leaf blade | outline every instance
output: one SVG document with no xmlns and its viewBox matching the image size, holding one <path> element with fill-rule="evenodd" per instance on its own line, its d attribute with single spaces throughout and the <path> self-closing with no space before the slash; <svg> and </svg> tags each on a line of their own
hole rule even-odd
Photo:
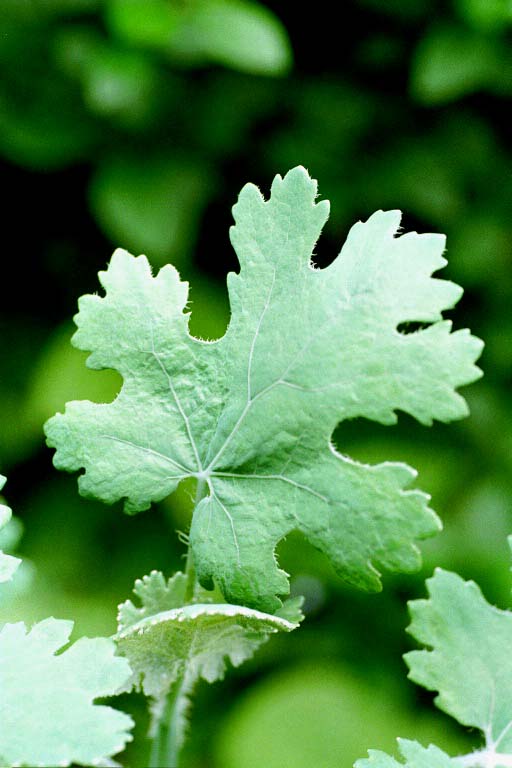
<svg viewBox="0 0 512 768">
<path fill-rule="evenodd" d="M 241 265 L 240 273 L 227 276 L 232 317 L 224 338 L 204 343 L 188 334 L 187 288 L 170 266 L 153 278 L 146 260 L 118 251 L 101 279 L 107 296 L 82 298 L 74 343 L 91 352 L 90 367 L 115 367 L 125 378 L 121 392 L 112 404 L 73 403 L 46 424 L 48 444 L 56 447 L 55 465 L 69 471 L 86 468 L 79 481 L 81 492 L 111 502 L 124 498 L 126 511 L 136 512 L 167 496 L 185 476 L 206 480 L 210 494 L 196 509 L 191 530 L 191 543 L 202 584 L 217 580 L 230 600 L 268 611 L 276 610 L 288 589 L 286 574 L 276 566 L 274 551 L 279 539 L 297 527 L 328 555 L 343 579 L 367 588 L 379 588 L 377 566 L 408 570 L 419 563 L 415 542 L 440 527 L 423 494 L 406 489 L 414 473 L 402 465 L 381 464 L 369 469 L 332 452 L 330 438 L 339 421 L 360 416 L 394 424 L 401 409 L 425 423 L 462 417 L 468 409 L 457 388 L 480 377 L 475 363 L 482 345 L 466 331 L 453 332 L 441 312 L 454 305 L 462 293 L 456 285 L 430 276 L 444 264 L 442 236 L 409 234 L 396 238 L 400 212 L 378 212 L 352 229 L 339 257 L 325 270 L 316 270 L 311 255 L 329 210 L 327 202 L 316 202 L 317 186 L 302 167 L 274 180 L 268 201 L 253 184 L 245 186 L 236 205 L 231 238 Z M 400 333 L 399 325 L 418 321 L 429 325 L 414 333 Z M 351 532 L 352 557 L 341 533 Z M 307 511 L 314 507 L 318 521 Z"/>
<path fill-rule="evenodd" d="M 2 692 L 0 703 L 0 752 L 7 763 L 49 766 L 66 765 L 76 762 L 85 765 L 98 764 L 120 751 L 131 738 L 129 731 L 134 724 L 128 715 L 104 705 L 95 705 L 93 701 L 96 697 L 114 695 L 131 674 L 126 660 L 114 656 L 115 647 L 112 641 L 105 638 L 82 638 L 61 653 L 55 655 L 68 641 L 74 623 L 50 618 L 37 623 L 29 632 L 23 623 L 5 625 L 0 632 L 0 676 Z"/>
<path fill-rule="evenodd" d="M 477 585 L 470 581 L 466 582 L 456 574 L 437 569 L 434 577 L 428 580 L 429 599 L 414 601 L 410 604 L 412 621 L 408 631 L 433 650 L 410 651 L 405 657 L 411 679 L 428 689 L 437 691 L 436 705 L 465 725 L 476 727 L 483 731 L 491 743 L 500 743 L 500 751 L 512 753 L 512 711 L 509 692 L 512 685 L 512 665 L 507 648 L 512 637 L 512 613 L 495 608 L 486 601 Z"/>
</svg>

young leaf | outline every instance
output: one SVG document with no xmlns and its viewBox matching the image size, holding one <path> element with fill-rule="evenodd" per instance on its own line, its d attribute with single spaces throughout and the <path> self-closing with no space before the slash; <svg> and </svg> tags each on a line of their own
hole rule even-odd
<svg viewBox="0 0 512 768">
<path fill-rule="evenodd" d="M 6 554 L 0 551 L 0 582 L 9 581 L 18 567 L 21 561 L 20 559 Z M 11 509 L 0 502 L 0 530 L 11 520 Z M 0 492 L 5 484 L 6 479 L 4 476 L 0 475 Z"/>
<path fill-rule="evenodd" d="M 207 483 L 208 494 L 195 509 L 190 537 L 198 577 L 206 588 L 215 580 L 228 600 L 273 613 L 288 590 L 287 575 L 277 567 L 274 551 L 279 540 L 297 528 L 327 555 L 343 580 L 366 589 L 380 589 L 379 568 L 410 571 L 420 565 L 415 540 L 432 534 L 440 526 L 423 493 L 406 489 L 416 474 L 407 465 L 387 462 L 374 466 L 361 465 L 336 452 L 329 439 L 340 420 L 364 416 L 388 425 L 396 422 L 396 410 L 406 411 L 425 424 L 465 416 L 467 407 L 455 388 L 479 378 L 474 364 L 482 345 L 466 331 L 451 332 L 451 323 L 442 319 L 442 311 L 456 304 L 462 289 L 430 275 L 444 265 L 442 235 L 408 233 L 396 239 L 401 213 L 380 211 L 352 228 L 341 254 L 327 269 L 314 269 L 310 256 L 328 214 L 328 202 L 315 203 L 317 185 L 300 166 L 275 180 L 267 203 L 254 185 L 245 186 L 234 209 L 235 225 L 230 234 L 241 265 L 240 273 L 227 276 L 232 315 L 226 336 L 213 343 L 190 337 L 186 310 L 188 287 L 170 265 L 153 278 L 146 258 L 116 251 L 107 271 L 99 274 L 107 296 L 82 296 L 73 344 L 92 353 L 87 362 L 92 369 L 114 368 L 123 376 L 124 384 L 114 403 L 73 402 L 47 423 L 48 444 L 57 448 L 55 466 L 70 471 L 86 468 L 79 480 L 80 493 L 111 503 L 124 498 L 126 512 L 139 512 L 172 492 L 183 478 L 191 476 Z M 416 320 L 428 326 L 413 333 L 400 333 L 398 325 Z"/>
<path fill-rule="evenodd" d="M 115 644 L 106 638 L 80 639 L 67 649 L 55 655 L 68 641 L 73 626 L 72 622 L 49 618 L 37 624 L 28 632 L 23 623 L 6 624 L 0 632 L 0 752 L 2 765 L 68 766 L 72 763 L 83 765 L 107 765 L 111 756 L 122 750 L 131 737 L 129 731 L 133 724 L 129 716 L 110 707 L 93 704 L 94 699 L 115 694 L 126 682 L 131 674 L 127 660 L 114 656 Z"/>
<path fill-rule="evenodd" d="M 451 758 L 432 746 L 427 750 L 414 742 L 401 742 L 401 750 L 408 768 L 504 768 L 512 765 L 512 661 L 510 650 L 512 643 L 512 612 L 497 609 L 486 601 L 477 585 L 473 581 L 466 582 L 456 574 L 438 569 L 433 577 L 427 582 L 430 599 L 410 602 L 412 621 L 408 631 L 432 650 L 419 650 L 406 653 L 405 658 L 410 670 L 410 678 L 430 690 L 437 691 L 436 704 L 462 724 L 482 731 L 485 743 L 483 748 L 470 754 Z M 356 768 L 392 768 L 402 765 L 380 752 L 370 752 L 370 758 L 356 762 Z"/>
<path fill-rule="evenodd" d="M 303 618 L 296 600 L 287 601 L 281 609 L 286 616 L 270 615 L 237 605 L 209 602 L 200 602 L 184 605 L 186 581 L 184 574 L 178 572 L 167 583 L 160 572 L 155 571 L 135 583 L 134 592 L 140 600 L 142 607 L 137 607 L 129 600 L 119 607 L 117 642 L 120 652 L 127 657 L 134 674 L 133 683 L 153 700 L 153 731 L 161 718 L 167 697 L 173 688 L 182 703 L 177 708 L 180 722 L 175 727 L 179 746 L 183 738 L 188 697 L 196 682 L 201 678 L 211 683 L 224 677 L 227 659 L 235 666 L 250 658 L 256 650 L 273 632 L 294 630 Z M 206 601 L 208 597 L 206 591 L 200 590 L 195 599 Z"/>
</svg>

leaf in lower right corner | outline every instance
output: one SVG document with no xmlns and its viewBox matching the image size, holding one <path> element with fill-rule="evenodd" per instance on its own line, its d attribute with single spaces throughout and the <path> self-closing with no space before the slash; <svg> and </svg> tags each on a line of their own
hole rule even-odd
<svg viewBox="0 0 512 768">
<path fill-rule="evenodd" d="M 464 766 L 471 768 L 496 768 L 512 764 L 512 632 L 512 612 L 498 609 L 487 602 L 475 582 L 464 580 L 456 574 L 438 569 L 433 577 L 427 581 L 429 599 L 414 600 L 409 604 L 412 620 L 408 631 L 427 648 L 410 652 L 405 655 L 411 680 L 436 693 L 435 704 L 463 725 L 481 730 L 486 742 L 481 750 L 462 756 L 450 757 L 433 745 L 423 748 L 417 742 L 399 741 L 406 768 L 454 768 Z M 383 752 L 370 750 L 369 757 L 356 763 L 354 768 L 403 768 L 402 764 Z"/>
<path fill-rule="evenodd" d="M 394 758 L 380 751 L 374 750 L 369 750 L 369 757 L 356 762 L 354 768 L 456 768 L 457 762 L 439 749 L 431 744 L 427 749 L 416 742 L 404 740 L 399 740 L 400 753 L 406 762 L 399 762 Z"/>
<path fill-rule="evenodd" d="M 408 630 L 420 642 L 432 649 L 407 652 L 405 659 L 410 670 L 409 677 L 429 690 L 439 692 L 434 702 L 463 725 L 480 729 L 486 736 L 487 745 L 500 753 L 512 754 L 512 612 L 498 609 L 487 602 L 475 582 L 464 580 L 456 574 L 438 569 L 428 582 L 429 600 L 415 600 L 410 605 L 412 621 Z"/>
</svg>

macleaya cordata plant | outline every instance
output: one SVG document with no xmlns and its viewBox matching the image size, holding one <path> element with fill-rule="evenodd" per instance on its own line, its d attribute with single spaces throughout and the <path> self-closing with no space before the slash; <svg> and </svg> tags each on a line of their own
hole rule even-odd
<svg viewBox="0 0 512 768">
<path fill-rule="evenodd" d="M 135 513 L 168 496 L 185 478 L 194 478 L 197 486 L 185 570 L 168 578 L 155 571 L 135 583 L 136 604 L 128 600 L 120 607 L 118 632 L 114 638 L 119 656 L 114 660 L 131 665 L 131 679 L 117 682 L 118 690 L 141 688 L 151 701 L 151 766 L 177 766 L 185 732 L 187 708 L 194 685 L 201 678 L 211 683 L 224 675 L 227 661 L 238 666 L 273 632 L 294 630 L 301 621 L 300 599 L 284 600 L 289 591 L 288 575 L 276 563 L 275 547 L 290 531 L 299 530 L 326 555 L 343 581 L 366 590 L 380 589 L 380 569 L 410 572 L 420 566 L 417 541 L 436 532 L 441 526 L 424 493 L 409 487 L 416 473 L 403 463 L 360 464 L 337 451 L 330 440 L 334 429 L 343 420 L 362 416 L 388 425 L 396 422 L 396 410 L 407 412 L 424 424 L 463 417 L 468 409 L 456 389 L 478 378 L 481 343 L 465 330 L 453 332 L 441 313 L 459 301 L 461 288 L 431 275 L 444 265 L 442 235 L 410 233 L 397 237 L 401 213 L 380 211 L 353 227 L 339 256 L 326 269 L 316 269 L 312 261 L 315 244 L 328 215 L 328 202 L 316 202 L 316 184 L 302 167 L 275 179 L 267 202 L 254 185 L 245 186 L 235 207 L 231 238 L 240 263 L 240 273 L 227 276 L 232 319 L 223 338 L 209 343 L 189 335 L 188 288 L 170 264 L 153 277 L 147 259 L 118 249 L 100 280 L 106 295 L 81 298 L 73 344 L 91 353 L 86 364 L 93 369 L 113 368 L 122 375 L 123 386 L 113 403 L 73 402 L 45 425 L 49 445 L 56 448 L 54 463 L 60 470 L 79 471 L 80 493 L 111 503 L 122 499 L 126 512 Z M 78 752 L 68 759 L 87 765 L 87 758 Z"/>
</svg>

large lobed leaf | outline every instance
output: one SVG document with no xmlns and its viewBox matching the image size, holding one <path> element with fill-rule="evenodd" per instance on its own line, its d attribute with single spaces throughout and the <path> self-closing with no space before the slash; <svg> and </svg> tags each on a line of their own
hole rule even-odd
<svg viewBox="0 0 512 768">
<path fill-rule="evenodd" d="M 228 600 L 273 613 L 288 590 L 287 575 L 277 567 L 274 552 L 277 542 L 296 528 L 327 555 L 343 580 L 366 589 L 380 589 L 379 568 L 410 571 L 420 564 L 415 541 L 435 532 L 440 526 L 421 491 L 406 489 L 416 475 L 407 465 L 390 462 L 368 467 L 336 452 L 330 441 L 335 426 L 342 420 L 362 416 L 387 424 L 396 422 L 396 410 L 406 411 L 425 424 L 465 416 L 467 407 L 455 388 L 479 378 L 475 362 L 482 344 L 465 330 L 451 333 L 451 323 L 442 319 L 442 311 L 456 304 L 462 289 L 430 275 L 444 265 L 442 235 L 410 233 L 396 238 L 401 213 L 380 211 L 352 229 L 339 257 L 327 269 L 314 269 L 312 252 L 328 213 L 328 202 L 315 203 L 317 185 L 301 167 L 274 181 L 267 203 L 254 185 L 245 185 L 235 209 L 231 238 L 240 262 L 240 273 L 227 276 L 232 315 L 225 337 L 213 343 L 191 338 L 188 329 L 188 286 L 169 265 L 153 278 L 147 259 L 116 250 L 108 269 L 99 275 L 107 296 L 82 296 L 73 344 L 91 353 L 87 363 L 92 369 L 115 368 L 124 378 L 123 388 L 113 403 L 74 402 L 47 423 L 48 444 L 57 448 L 55 466 L 70 471 L 86 469 L 79 481 L 81 493 L 110 503 L 123 498 L 127 512 L 138 512 L 171 493 L 183 478 L 192 476 L 207 483 L 208 493 L 195 510 L 190 536 L 198 576 L 205 587 L 215 579 Z M 399 325 L 416 321 L 428 325 L 413 333 L 399 333 Z"/>
<path fill-rule="evenodd" d="M 112 765 L 111 756 L 122 750 L 131 737 L 129 731 L 134 723 L 129 716 L 107 706 L 94 704 L 94 699 L 115 694 L 130 678 L 130 669 L 126 659 L 114 656 L 115 646 L 112 640 L 101 638 L 92 639 L 82 638 L 61 653 L 62 647 L 67 644 L 73 626 L 72 622 L 48 618 L 35 625 L 29 632 L 23 623 L 6 624 L 0 632 L 0 760 L 2 765 L 65 766 L 75 763 L 82 765 Z"/>
<path fill-rule="evenodd" d="M 412 620 L 409 630 L 418 640 L 430 648 L 409 652 L 404 656 L 410 669 L 410 678 L 428 689 L 437 692 L 436 704 L 462 724 L 482 731 L 485 742 L 483 748 L 470 754 L 450 758 L 435 747 L 424 748 L 414 742 L 401 742 L 401 751 L 409 768 L 504 768 L 512 766 L 512 659 L 510 651 L 512 644 L 512 612 L 497 609 L 486 601 L 477 585 L 471 581 L 466 582 L 456 574 L 438 569 L 428 583 L 429 599 L 413 601 L 410 605 Z M 402 768 L 401 764 L 381 752 L 371 751 L 369 758 L 356 762 L 356 768 Z"/>
</svg>

